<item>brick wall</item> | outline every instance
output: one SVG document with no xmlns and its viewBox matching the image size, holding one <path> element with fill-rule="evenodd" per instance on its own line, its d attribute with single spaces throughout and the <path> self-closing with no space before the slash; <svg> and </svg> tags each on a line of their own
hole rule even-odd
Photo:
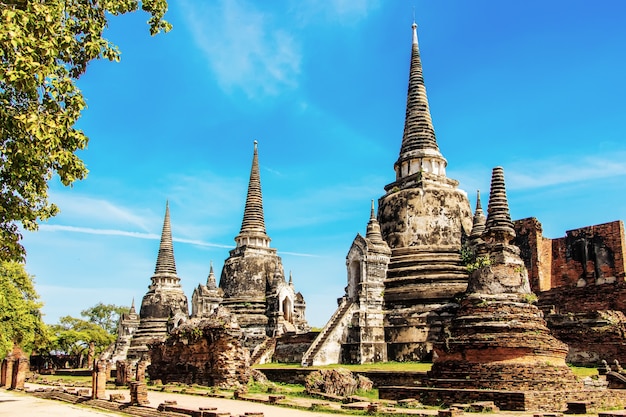
<svg viewBox="0 0 626 417">
<path fill-rule="evenodd" d="M 568 288 L 602 284 L 623 281 L 626 276 L 624 230 L 623 221 L 616 221 L 567 231 L 565 237 L 553 239 L 543 237 L 541 224 L 536 218 L 526 218 L 514 222 L 517 235 L 513 243 L 520 248 L 520 254 L 528 270 L 531 287 L 536 293 L 556 288 Z"/>
</svg>

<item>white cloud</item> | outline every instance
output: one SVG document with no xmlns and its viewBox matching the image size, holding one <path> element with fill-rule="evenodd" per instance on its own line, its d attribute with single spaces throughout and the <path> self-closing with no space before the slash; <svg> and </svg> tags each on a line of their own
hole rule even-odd
<svg viewBox="0 0 626 417">
<path fill-rule="evenodd" d="M 531 189 L 603 179 L 626 175 L 626 160 L 626 155 L 613 155 L 597 155 L 564 161 L 560 159 L 550 159 L 522 164 L 515 164 L 509 169 L 505 168 L 507 187 L 511 189 Z"/>
<path fill-rule="evenodd" d="M 626 176 L 626 152 L 618 151 L 611 154 L 599 154 L 588 156 L 562 156 L 544 159 L 517 161 L 503 164 L 507 190 L 526 190 L 537 189 L 569 184 L 574 184 Z M 476 189 L 480 189 L 483 196 L 488 196 L 492 167 L 478 167 L 474 165 L 457 170 L 450 170 L 447 175 L 460 181 L 460 187 L 468 192 L 471 197 Z"/>
<path fill-rule="evenodd" d="M 250 98 L 259 99 L 268 96 L 275 96 L 285 91 L 297 87 L 300 70 L 301 56 L 299 44 L 287 28 L 270 14 L 258 9 L 256 4 L 233 0 L 206 2 L 184 1 L 185 18 L 196 42 L 203 52 L 217 78 L 220 87 L 226 91 L 241 90 Z"/>
<path fill-rule="evenodd" d="M 42 224 L 38 230 L 46 232 L 63 232 L 80 233 L 94 235 L 118 236 L 142 239 L 159 240 L 161 235 L 150 233 L 146 233 L 109 229 L 99 229 L 93 228 L 62 225 L 52 225 Z M 232 248 L 232 245 L 219 244 L 192 239 L 188 239 L 172 237 L 173 241 L 197 246 L 225 248 Z"/>
<path fill-rule="evenodd" d="M 111 224 L 122 224 L 136 227 L 145 231 L 149 231 L 154 219 L 148 211 L 137 213 L 106 200 L 78 195 L 74 192 L 70 192 L 66 191 L 51 193 L 50 200 L 54 202 L 61 210 L 60 216 L 66 219 L 72 219 L 75 221 L 101 222 Z"/>
</svg>

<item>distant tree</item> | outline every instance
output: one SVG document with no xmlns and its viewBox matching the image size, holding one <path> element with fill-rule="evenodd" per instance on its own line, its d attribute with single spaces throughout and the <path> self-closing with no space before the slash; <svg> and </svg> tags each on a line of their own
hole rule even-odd
<svg viewBox="0 0 626 417">
<path fill-rule="evenodd" d="M 47 336 L 46 327 L 41 318 L 40 309 L 42 305 L 38 300 L 38 296 L 34 287 L 33 277 L 26 273 L 23 264 L 15 262 L 0 262 L 0 359 L 5 357 L 10 351 L 14 343 L 21 346 L 26 351 L 31 351 L 35 344 L 39 345 L 45 343 Z"/>
<path fill-rule="evenodd" d="M 171 26 L 163 18 L 167 8 L 167 0 L 0 0 L 0 208 L 0 260 L 23 260 L 26 252 L 21 244 L 20 222 L 25 230 L 36 230 L 39 222 L 57 214 L 58 208 L 48 201 L 48 182 L 56 173 L 65 186 L 85 177 L 88 172 L 82 160 L 74 152 L 85 149 L 88 139 L 84 132 L 74 127 L 86 104 L 75 82 L 85 71 L 92 60 L 103 58 L 118 62 L 121 54 L 116 46 L 102 36 L 111 16 L 134 12 L 140 7 L 151 15 L 148 21 L 151 34 L 170 30 Z"/>
<path fill-rule="evenodd" d="M 115 305 L 113 304 L 104 304 L 100 301 L 99 303 L 85 310 L 81 311 L 81 316 L 90 322 L 98 325 L 105 329 L 109 333 L 115 335 L 117 332 L 117 326 L 119 319 L 123 313 L 129 312 L 129 307 Z"/>
<path fill-rule="evenodd" d="M 76 358 L 75 367 L 82 366 L 87 355 L 97 355 L 106 349 L 116 338 L 99 325 L 85 320 L 68 316 L 64 316 L 59 319 L 59 323 L 49 326 L 50 342 L 47 347 L 50 353 L 71 355 Z"/>
</svg>

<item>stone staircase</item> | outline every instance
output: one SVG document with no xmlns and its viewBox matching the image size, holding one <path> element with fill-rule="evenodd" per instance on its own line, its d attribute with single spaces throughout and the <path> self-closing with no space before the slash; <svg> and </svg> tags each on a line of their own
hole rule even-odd
<svg viewBox="0 0 626 417">
<path fill-rule="evenodd" d="M 346 320 L 354 303 L 346 298 L 343 298 L 340 304 L 334 314 L 303 356 L 301 364 L 304 366 L 311 366 L 315 364 L 321 350 L 332 343 L 340 344 L 339 335 L 335 334 L 336 333 L 347 325 Z"/>
<path fill-rule="evenodd" d="M 268 338 L 255 348 L 251 356 L 250 361 L 250 365 L 260 364 L 261 363 L 266 363 L 261 359 L 266 359 L 265 356 L 268 355 L 270 360 L 276 347 L 276 338 Z M 270 352 L 272 353 L 270 356 Z"/>
</svg>

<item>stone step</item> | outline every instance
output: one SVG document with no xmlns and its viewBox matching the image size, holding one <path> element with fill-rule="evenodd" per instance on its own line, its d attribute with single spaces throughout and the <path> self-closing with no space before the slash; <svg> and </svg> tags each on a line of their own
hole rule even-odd
<svg viewBox="0 0 626 417">
<path fill-rule="evenodd" d="M 388 268 L 387 277 L 392 278 L 410 276 L 420 277 L 425 276 L 425 277 L 434 276 L 441 276 L 445 278 L 448 275 L 462 275 L 468 278 L 467 270 L 464 266 L 458 265 L 450 265 L 432 264 L 430 265 L 414 265 L 409 267 L 397 268 Z"/>
<path fill-rule="evenodd" d="M 418 275 L 394 276 L 388 273 L 388 277 L 384 282 L 386 289 L 401 286 L 412 285 L 421 286 L 434 284 L 447 285 L 447 283 L 451 283 L 458 282 L 467 284 L 468 278 L 466 274 L 460 273 L 446 272 L 448 273 L 437 273 Z"/>
</svg>

